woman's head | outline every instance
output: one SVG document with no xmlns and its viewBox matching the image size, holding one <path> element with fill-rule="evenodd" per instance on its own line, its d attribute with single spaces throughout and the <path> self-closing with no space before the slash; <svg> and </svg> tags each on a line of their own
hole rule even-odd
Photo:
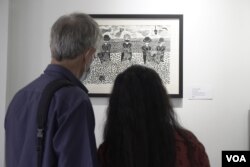
<svg viewBox="0 0 250 167">
<path fill-rule="evenodd" d="M 151 120 L 160 119 L 165 119 L 167 113 L 171 108 L 170 102 L 165 88 L 160 77 L 154 70 L 144 66 L 137 65 L 133 65 L 118 75 L 115 81 L 112 93 L 111 95 L 109 109 L 111 109 L 110 113 L 111 112 L 115 112 L 118 114 L 122 115 L 121 119 L 128 117 L 126 120 L 121 121 L 134 121 L 132 120 L 128 120 L 128 118 L 134 117 L 137 119 L 148 117 L 147 119 L 153 119 Z M 115 109 L 115 111 L 112 110 Z"/>
<path fill-rule="evenodd" d="M 110 99 L 107 115 L 107 120 L 104 133 L 104 140 L 109 144 L 109 157 L 115 161 L 119 161 L 116 163 L 125 164 L 122 166 L 133 166 L 132 164 L 136 163 L 136 166 L 163 166 L 168 163 L 172 164 L 171 160 L 174 156 L 173 145 L 174 141 L 173 128 L 176 124 L 173 110 L 170 103 L 167 93 L 160 77 L 154 70 L 144 66 L 137 65 L 133 65 L 117 76 Z M 166 147 L 166 149 L 162 149 L 162 147 Z"/>
</svg>

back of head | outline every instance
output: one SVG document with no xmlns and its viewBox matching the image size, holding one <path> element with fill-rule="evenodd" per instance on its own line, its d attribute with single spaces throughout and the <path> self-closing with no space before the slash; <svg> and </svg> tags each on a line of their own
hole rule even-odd
<svg viewBox="0 0 250 167">
<path fill-rule="evenodd" d="M 74 14 L 65 15 L 60 17 L 54 24 L 51 29 L 51 36 L 50 45 L 52 57 L 56 59 L 58 61 L 60 61 L 64 59 L 73 59 L 84 52 L 84 50 L 89 48 L 91 47 L 96 48 L 96 45 L 98 40 L 100 36 L 98 25 L 89 15 L 81 13 L 72 13 Z"/>
<path fill-rule="evenodd" d="M 177 124 L 175 120 L 174 113 L 164 86 L 158 74 L 152 69 L 139 65 L 135 65 L 130 67 L 122 73 L 118 75 L 115 81 L 112 93 L 110 98 L 106 124 L 104 134 L 104 140 L 108 146 L 108 156 L 111 162 L 111 166 L 130 167 L 134 166 L 139 167 L 149 167 L 153 166 L 162 167 L 170 166 L 174 164 L 175 155 L 174 140 L 174 132 L 173 127 Z"/>
</svg>

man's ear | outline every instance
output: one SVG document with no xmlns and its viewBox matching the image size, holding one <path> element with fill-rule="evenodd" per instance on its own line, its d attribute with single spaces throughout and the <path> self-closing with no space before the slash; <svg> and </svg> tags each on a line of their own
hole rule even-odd
<svg viewBox="0 0 250 167">
<path fill-rule="evenodd" d="M 96 51 L 96 49 L 91 47 L 92 48 L 87 49 L 85 55 L 88 56 L 92 56 Z"/>
</svg>

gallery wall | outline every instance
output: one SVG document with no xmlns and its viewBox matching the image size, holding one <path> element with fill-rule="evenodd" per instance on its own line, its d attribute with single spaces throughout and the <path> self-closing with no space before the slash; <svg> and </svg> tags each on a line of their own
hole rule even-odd
<svg viewBox="0 0 250 167">
<path fill-rule="evenodd" d="M 1 0 L 0 3 L 0 137 L 1 135 L 0 140 L 0 166 L 4 166 L 4 126 L 3 128 L 4 122 L 5 111 L 6 99 L 6 92 L 7 72 L 7 63 L 8 37 L 8 28 L 9 8 L 9 4 L 8 0 Z"/>
<path fill-rule="evenodd" d="M 183 14 L 184 18 L 184 44 L 183 53 L 184 95 L 183 99 L 172 99 L 181 124 L 192 131 L 204 145 L 209 156 L 212 167 L 221 167 L 221 150 L 249 150 L 249 142 L 248 114 L 250 106 L 250 79 L 249 75 L 250 69 L 250 51 L 249 47 L 250 39 L 250 1 L 246 0 L 188 0 L 177 0 L 173 1 L 169 0 L 153 0 L 148 2 L 137 0 L 128 0 L 124 1 L 110 0 L 103 1 L 99 0 L 76 0 L 72 1 L 64 0 L 46 0 L 42 1 L 36 0 L 10 0 L 9 5 L 9 29 L 7 29 L 7 22 L 1 31 L 1 35 L 9 31 L 9 36 L 3 40 L 9 43 L 8 48 L 8 56 L 6 49 L 2 55 L 1 51 L 1 76 L 5 77 L 7 57 L 8 58 L 7 77 L 7 86 L 1 82 L 1 93 L 7 90 L 6 100 L 1 101 L 1 111 L 3 111 L 2 102 L 8 104 L 16 91 L 31 81 L 41 73 L 50 61 L 49 40 L 49 34 L 51 26 L 58 17 L 63 14 L 78 11 L 93 14 Z M 108 98 L 91 98 L 94 107 L 96 119 L 96 136 L 97 144 L 100 144 L 102 140 L 102 130 L 105 117 L 105 112 L 108 102 Z M 193 88 L 205 88 L 210 87 L 211 100 L 190 100 L 190 93 Z M 1 113 L 0 117 L 3 124 L 4 113 Z M 8 21 L 8 16 L 5 11 L 4 19 Z M 8 47 L 1 44 L 1 50 Z M 1 158 L 4 156 L 2 151 L 0 151 Z M 1 140 L 1 144 L 0 148 L 4 148 Z M 4 163 L 1 159 L 0 166 Z M 3 85 L 7 89 L 2 89 Z M 0 135 L 3 136 L 2 130 Z"/>
</svg>

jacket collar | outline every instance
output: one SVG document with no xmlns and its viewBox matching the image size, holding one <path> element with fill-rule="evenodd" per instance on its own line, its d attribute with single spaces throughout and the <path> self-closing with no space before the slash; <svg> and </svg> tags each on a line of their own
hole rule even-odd
<svg viewBox="0 0 250 167">
<path fill-rule="evenodd" d="M 60 65 L 53 64 L 49 64 L 45 70 L 44 73 L 48 75 L 53 75 L 59 78 L 63 78 L 68 80 L 72 82 L 75 85 L 79 87 L 85 91 L 87 94 L 88 92 L 88 90 L 80 81 L 74 74 L 73 76 L 73 73 L 66 68 Z"/>
</svg>

